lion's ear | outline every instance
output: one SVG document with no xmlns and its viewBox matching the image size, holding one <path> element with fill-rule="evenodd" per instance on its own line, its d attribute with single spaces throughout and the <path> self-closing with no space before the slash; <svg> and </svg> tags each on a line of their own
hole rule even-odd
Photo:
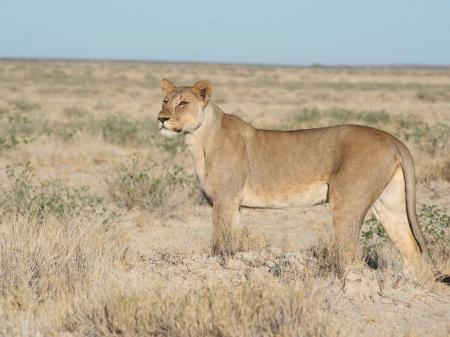
<svg viewBox="0 0 450 337">
<path fill-rule="evenodd" d="M 161 89 L 164 95 L 166 96 L 170 94 L 176 87 L 170 80 L 166 79 L 162 79 L 161 82 Z"/>
<path fill-rule="evenodd" d="M 195 95 L 201 100 L 202 100 L 204 104 L 207 104 L 212 94 L 213 88 L 212 84 L 207 80 L 200 80 L 193 85 L 191 89 L 194 94 Z"/>
</svg>

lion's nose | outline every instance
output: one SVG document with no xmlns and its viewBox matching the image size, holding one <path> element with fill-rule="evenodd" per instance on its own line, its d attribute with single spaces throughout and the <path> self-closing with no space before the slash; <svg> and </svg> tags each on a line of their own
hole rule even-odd
<svg viewBox="0 0 450 337">
<path fill-rule="evenodd" d="M 163 125 L 164 123 L 164 122 L 170 119 L 169 117 L 158 117 L 158 119 Z"/>
</svg>

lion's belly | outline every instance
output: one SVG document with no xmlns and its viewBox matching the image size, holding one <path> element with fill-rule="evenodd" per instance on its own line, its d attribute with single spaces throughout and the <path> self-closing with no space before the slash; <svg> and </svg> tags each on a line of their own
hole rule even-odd
<svg viewBox="0 0 450 337">
<path fill-rule="evenodd" d="M 257 188 L 246 186 L 244 188 L 242 206 L 251 207 L 279 208 L 300 207 L 306 207 L 316 205 L 326 201 L 328 190 L 328 183 L 319 183 L 305 187 L 297 187 L 291 186 L 287 188 L 279 188 L 278 186 L 273 188 Z"/>
</svg>

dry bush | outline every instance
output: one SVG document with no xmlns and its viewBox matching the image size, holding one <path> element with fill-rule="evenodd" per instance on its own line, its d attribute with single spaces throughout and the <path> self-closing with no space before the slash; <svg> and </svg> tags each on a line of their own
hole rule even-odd
<svg viewBox="0 0 450 337">
<path fill-rule="evenodd" d="M 76 335 L 93 336 L 108 336 L 112 335 L 133 336 L 337 336 L 339 332 L 327 311 L 323 290 L 311 285 L 295 284 L 283 285 L 276 281 L 268 278 L 249 282 L 232 287 L 226 285 L 216 284 L 206 287 L 199 287 L 195 285 L 158 283 L 131 289 L 123 283 L 96 297 L 87 297 L 75 303 L 65 317 L 63 325 L 64 329 Z"/>
<path fill-rule="evenodd" d="M 345 275 L 345 269 L 343 264 L 343 260 L 341 259 L 338 247 L 334 244 L 330 246 L 320 243 L 315 245 L 314 245 L 308 249 L 307 253 L 311 259 L 310 259 L 308 264 L 308 268 L 313 271 L 313 274 L 319 277 L 336 277 L 342 279 Z"/>
<path fill-rule="evenodd" d="M 324 278 L 337 278 L 343 280 L 345 276 L 348 266 L 356 260 L 357 256 L 351 256 L 342 251 L 335 240 L 331 237 L 322 235 L 319 239 L 317 243 L 310 247 L 306 251 L 307 263 L 306 267 L 314 276 Z"/>
<path fill-rule="evenodd" d="M 441 165 L 440 170 L 440 176 L 448 182 L 450 182 L 450 159 L 448 159 Z"/>
<path fill-rule="evenodd" d="M 317 282 L 318 280 L 313 278 L 315 277 L 314 272 L 310 267 L 314 265 L 314 261 L 304 256 L 300 253 L 284 253 L 278 254 L 274 253 L 269 260 L 264 262 L 264 264 L 268 269 L 269 272 L 275 277 L 279 278 L 280 282 L 284 283 L 295 282 L 305 282 L 313 279 Z"/>
<path fill-rule="evenodd" d="M 442 156 L 431 158 L 429 156 L 423 157 L 421 161 L 417 160 L 415 161 L 422 164 L 418 167 L 417 174 L 420 182 L 426 182 L 434 180 L 442 179 L 450 183 L 450 158 L 446 157 L 447 156 Z"/>
<path fill-rule="evenodd" d="M 234 248 L 233 250 L 235 253 L 240 252 L 259 252 L 269 248 L 270 246 L 270 242 L 266 236 L 260 233 L 254 233 L 249 230 L 247 226 L 242 228 L 238 228 L 234 229 L 232 234 L 233 236 L 233 242 Z"/>
<path fill-rule="evenodd" d="M 178 166 L 169 166 L 169 164 L 158 164 L 152 160 L 140 157 L 135 157 L 118 168 L 115 173 L 115 177 L 106 180 L 108 186 L 108 190 L 113 199 L 119 207 L 123 207 L 130 209 L 136 207 L 161 214 L 159 215 L 174 213 L 179 206 L 186 203 L 190 198 L 195 198 L 196 180 L 193 175 L 188 175 L 182 167 Z"/>
<path fill-rule="evenodd" d="M 36 330 L 49 329 L 53 321 L 52 316 L 65 308 L 65 302 L 92 287 L 114 270 L 123 266 L 124 259 L 127 249 L 126 236 L 116 227 L 78 217 L 64 219 L 52 216 L 41 218 L 11 214 L 5 215 L 0 219 L 0 290 L 0 335 L 11 336 L 39 335 Z"/>
</svg>

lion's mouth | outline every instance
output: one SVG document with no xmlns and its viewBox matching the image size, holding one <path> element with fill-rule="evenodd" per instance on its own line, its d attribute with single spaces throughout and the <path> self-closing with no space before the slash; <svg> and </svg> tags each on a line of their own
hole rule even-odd
<svg viewBox="0 0 450 337">
<path fill-rule="evenodd" d="M 164 136 L 169 137 L 173 137 L 179 134 L 183 130 L 179 129 L 171 129 L 164 127 L 166 126 L 161 126 L 159 129 L 159 133 Z"/>
<path fill-rule="evenodd" d="M 162 122 L 158 121 L 158 128 L 160 133 L 167 132 L 181 133 L 183 130 L 180 128 L 170 128 L 165 125 L 165 123 L 160 123 Z"/>
<path fill-rule="evenodd" d="M 159 128 L 159 131 L 166 130 L 172 132 L 174 132 L 179 133 L 183 131 L 182 129 L 176 128 L 168 128 L 164 126 L 163 126 Z"/>
</svg>

